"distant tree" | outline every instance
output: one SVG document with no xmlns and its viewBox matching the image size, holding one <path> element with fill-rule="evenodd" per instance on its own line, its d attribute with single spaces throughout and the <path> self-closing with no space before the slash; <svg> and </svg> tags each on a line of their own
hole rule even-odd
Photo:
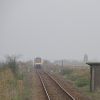
<svg viewBox="0 0 100 100">
<path fill-rule="evenodd" d="M 18 71 L 17 58 L 16 56 L 7 56 L 6 59 L 6 63 L 7 65 L 11 70 L 16 77 L 18 73 Z"/>
</svg>

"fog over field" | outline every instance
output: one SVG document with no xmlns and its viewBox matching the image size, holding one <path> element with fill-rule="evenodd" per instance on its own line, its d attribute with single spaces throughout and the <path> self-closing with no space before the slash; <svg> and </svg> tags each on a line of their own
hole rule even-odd
<svg viewBox="0 0 100 100">
<path fill-rule="evenodd" d="M 84 54 L 88 54 L 90 60 L 91 59 L 98 59 L 100 62 L 100 9 L 100 1 L 98 0 L 0 0 L 0 60 L 2 60 L 3 59 L 5 55 L 19 55 L 23 56 L 21 58 L 26 60 L 27 59 L 32 59 L 37 56 L 43 57 L 45 59 L 55 60 L 56 59 L 73 59 L 82 60 L 84 55 Z"/>
</svg>

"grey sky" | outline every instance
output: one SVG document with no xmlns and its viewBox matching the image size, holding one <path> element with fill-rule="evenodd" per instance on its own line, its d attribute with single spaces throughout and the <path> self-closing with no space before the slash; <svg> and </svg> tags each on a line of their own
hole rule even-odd
<svg viewBox="0 0 100 100">
<path fill-rule="evenodd" d="M 10 55 L 14 54 L 17 55 L 21 54 L 26 59 L 31 59 L 37 56 L 40 56 L 44 58 L 53 59 L 64 59 L 62 58 L 71 59 L 82 59 L 82 56 L 86 53 L 88 54 L 90 59 L 100 59 L 100 7 L 100 1 L 98 0 L 0 0 L 0 59 L 2 59 L 6 54 L 10 54 Z"/>
</svg>

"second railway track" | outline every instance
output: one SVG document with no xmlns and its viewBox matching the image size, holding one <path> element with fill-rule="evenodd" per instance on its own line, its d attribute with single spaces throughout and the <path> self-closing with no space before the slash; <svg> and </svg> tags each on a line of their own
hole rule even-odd
<svg viewBox="0 0 100 100">
<path fill-rule="evenodd" d="M 40 79 L 42 85 L 45 92 L 45 93 L 47 100 L 75 100 L 75 98 L 62 87 L 51 75 L 47 73 L 42 70 L 37 70 L 37 73 Z"/>
</svg>

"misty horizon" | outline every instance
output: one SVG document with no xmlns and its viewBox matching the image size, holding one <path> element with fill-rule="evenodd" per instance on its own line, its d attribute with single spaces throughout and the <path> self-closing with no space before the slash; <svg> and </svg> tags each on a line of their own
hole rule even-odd
<svg viewBox="0 0 100 100">
<path fill-rule="evenodd" d="M 98 0 L 82 0 L 84 1 L 76 0 L 69 1 L 61 0 L 49 0 L 51 1 L 43 0 L 34 1 L 32 0 L 8 0 L 10 1 L 4 0 L 0 0 L 0 52 L 0 60 L 4 59 L 6 55 L 21 55 L 20 59 L 27 60 L 33 59 L 36 57 L 40 57 L 44 59 L 55 60 L 64 59 L 68 59 L 83 60 L 84 54 L 87 54 L 89 59 L 100 61 L 100 45 L 99 47 L 100 39 L 100 5 L 99 7 L 100 1 Z"/>
</svg>

